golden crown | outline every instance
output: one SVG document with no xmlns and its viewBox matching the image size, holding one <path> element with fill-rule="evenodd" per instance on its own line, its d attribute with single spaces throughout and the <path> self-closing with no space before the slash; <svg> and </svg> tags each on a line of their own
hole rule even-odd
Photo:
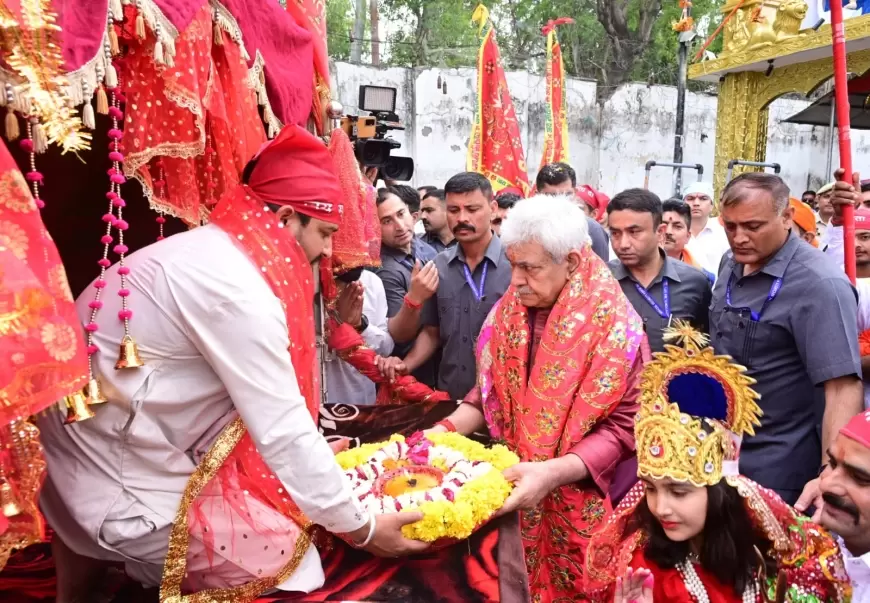
<svg viewBox="0 0 870 603">
<path fill-rule="evenodd" d="M 729 356 L 717 356 L 707 344 L 707 338 L 682 321 L 675 321 L 674 327 L 665 331 L 665 340 L 682 340 L 682 347 L 666 345 L 666 352 L 655 353 L 655 359 L 646 365 L 641 379 L 640 410 L 636 417 L 635 431 L 639 476 L 654 478 L 668 478 L 702 487 L 718 483 L 723 476 L 736 474 L 742 434 L 752 435 L 762 413 L 757 402 L 760 397 L 751 387 L 756 381 L 746 375 L 744 367 L 734 364 Z"/>
</svg>

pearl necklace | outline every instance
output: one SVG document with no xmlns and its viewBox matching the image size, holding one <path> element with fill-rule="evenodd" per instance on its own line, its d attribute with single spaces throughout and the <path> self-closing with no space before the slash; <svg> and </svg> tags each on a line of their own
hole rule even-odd
<svg viewBox="0 0 870 603">
<path fill-rule="evenodd" d="M 710 603 L 710 599 L 703 583 L 696 571 L 693 562 L 688 559 L 676 565 L 676 568 L 680 574 L 687 590 L 696 603 Z M 759 592 L 758 588 L 757 581 L 753 580 L 744 590 L 742 597 L 743 603 L 756 603 Z"/>
</svg>

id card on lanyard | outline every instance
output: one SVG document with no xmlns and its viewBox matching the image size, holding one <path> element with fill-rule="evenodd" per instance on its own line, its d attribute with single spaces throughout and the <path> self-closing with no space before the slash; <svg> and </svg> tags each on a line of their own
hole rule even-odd
<svg viewBox="0 0 870 603">
<path fill-rule="evenodd" d="M 473 276 L 467 264 L 463 263 L 463 267 L 464 273 L 467 283 L 471 289 L 474 296 L 478 303 L 482 302 L 485 296 L 484 291 L 488 265 L 486 259 L 484 259 L 483 264 L 482 273 L 479 285 L 474 282 Z"/>
<path fill-rule="evenodd" d="M 660 317 L 668 321 L 667 327 L 671 327 L 672 318 L 670 306 L 669 283 L 668 278 L 663 278 L 662 282 L 663 296 L 663 307 L 658 304 L 646 288 L 635 282 L 634 285 L 638 292 Z"/>
<path fill-rule="evenodd" d="M 764 312 L 775 299 L 783 286 L 784 281 L 784 277 L 779 277 L 775 278 L 770 288 L 769 293 L 760 310 L 756 312 L 749 307 L 743 307 L 735 308 L 732 304 L 732 288 L 735 276 L 732 272 L 729 278 L 726 288 L 725 295 L 725 300 L 726 308 L 735 311 L 748 311 L 750 317 L 753 322 L 760 322 Z"/>
</svg>

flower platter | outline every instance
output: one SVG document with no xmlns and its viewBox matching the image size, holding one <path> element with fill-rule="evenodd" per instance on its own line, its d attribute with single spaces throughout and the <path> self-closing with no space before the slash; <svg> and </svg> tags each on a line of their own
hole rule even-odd
<svg viewBox="0 0 870 603">
<path fill-rule="evenodd" d="M 488 447 L 455 433 L 422 434 L 417 433 L 407 439 L 396 434 L 387 442 L 368 444 L 339 453 L 336 457 L 348 482 L 365 509 L 374 514 L 381 514 L 408 511 L 420 511 L 425 515 L 422 520 L 404 527 L 402 532 L 408 538 L 435 543 L 465 539 L 490 519 L 500 509 L 511 492 L 512 486 L 503 476 L 503 470 L 519 462 L 518 457 L 503 445 Z"/>
</svg>

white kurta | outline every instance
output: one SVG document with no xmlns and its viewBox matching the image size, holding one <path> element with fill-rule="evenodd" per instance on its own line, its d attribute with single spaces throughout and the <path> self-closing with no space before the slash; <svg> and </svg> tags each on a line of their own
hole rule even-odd
<svg viewBox="0 0 870 603">
<path fill-rule="evenodd" d="M 857 557 L 853 556 L 848 550 L 842 540 L 840 540 L 846 571 L 850 579 L 853 591 L 852 594 L 852 603 L 870 603 L 870 553 Z"/>
<path fill-rule="evenodd" d="M 261 455 L 301 509 L 313 521 L 334 532 L 351 532 L 367 522 L 300 394 L 288 351 L 289 341 L 284 310 L 256 268 L 222 230 L 210 225 L 168 238 L 128 257 L 129 306 L 135 312 L 130 327 L 146 366 L 137 369 L 113 370 L 124 329 L 116 314 L 120 309 L 118 266 L 109 269 L 95 341 L 101 352 L 95 356 L 95 370 L 110 401 L 97 409 L 94 418 L 64 428 L 55 412 L 40 421 L 50 483 L 41 502 L 50 524 L 73 550 L 86 556 L 127 561 L 140 581 L 157 584 L 167 550 L 169 530 L 186 484 L 197 463 L 226 424 L 240 415 Z M 282 589 L 306 591 L 318 588 L 324 580 L 318 555 L 311 546 L 298 571 Z M 87 324 L 94 290 L 89 287 L 76 302 L 81 321 Z"/>
<path fill-rule="evenodd" d="M 730 248 L 726 233 L 718 218 L 710 216 L 704 229 L 696 236 L 691 236 L 686 246 L 692 256 L 701 266 L 705 270 L 718 276 L 720 264 L 723 256 Z"/>
<path fill-rule="evenodd" d="M 361 334 L 366 345 L 375 351 L 378 355 L 386 357 L 393 351 L 394 343 L 388 331 L 387 316 L 388 307 L 383 283 L 375 273 L 363 269 L 359 281 L 364 287 L 363 312 L 370 324 Z M 376 402 L 376 386 L 371 380 L 363 375 L 352 366 L 337 356 L 334 352 L 330 352 L 327 357 L 326 371 L 327 387 L 327 398 L 330 403 L 340 403 L 360 405 L 370 405 Z"/>
</svg>

